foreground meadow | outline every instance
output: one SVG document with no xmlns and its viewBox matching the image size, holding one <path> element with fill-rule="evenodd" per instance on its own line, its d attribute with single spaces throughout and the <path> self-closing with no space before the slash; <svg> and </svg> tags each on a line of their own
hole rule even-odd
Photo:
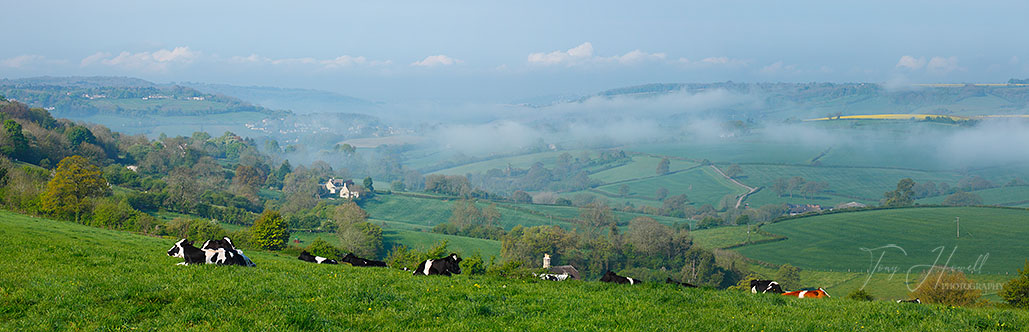
<svg viewBox="0 0 1029 332">
<path fill-rule="evenodd" d="M 803 300 L 722 290 L 676 288 L 666 284 L 614 285 L 590 281 L 544 282 L 481 276 L 416 277 L 400 270 L 376 268 L 360 269 L 345 266 L 315 265 L 277 254 L 254 251 L 247 252 L 259 267 L 201 266 L 175 266 L 181 260 L 164 255 L 175 239 L 154 238 L 81 226 L 75 224 L 0 212 L 0 319 L 0 330 L 72 329 L 77 330 L 142 329 L 171 330 L 535 330 L 917 330 L 1019 330 L 1029 325 L 1029 312 L 994 308 L 957 308 L 929 305 L 903 305 L 887 302 L 857 302 L 839 298 L 824 300 Z"/>
</svg>

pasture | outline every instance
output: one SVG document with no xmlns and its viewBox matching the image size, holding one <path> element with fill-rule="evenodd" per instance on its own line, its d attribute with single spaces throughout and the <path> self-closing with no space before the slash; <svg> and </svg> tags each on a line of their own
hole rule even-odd
<svg viewBox="0 0 1029 332">
<path fill-rule="evenodd" d="M 140 329 L 206 331 L 215 330 L 669 330 L 1016 330 L 1029 325 L 1029 311 L 991 308 L 956 308 L 932 305 L 899 305 L 887 302 L 855 302 L 838 297 L 817 301 L 785 298 L 777 295 L 754 295 L 745 292 L 679 288 L 660 283 L 633 286 L 574 281 L 546 282 L 485 276 L 416 277 L 407 272 L 382 268 L 354 268 L 344 265 L 315 265 L 275 253 L 247 251 L 258 267 L 212 266 L 176 266 L 182 260 L 164 254 L 175 240 L 143 236 L 0 212 L 0 259 L 0 330 L 129 330 Z"/>
<path fill-rule="evenodd" d="M 982 273 L 995 274 L 1016 273 L 1029 257 L 1029 244 L 1025 240 L 1029 235 L 1029 210 L 1016 209 L 969 207 L 932 207 L 850 212 L 799 218 L 764 226 L 761 230 L 788 237 L 788 240 L 745 246 L 736 250 L 747 257 L 775 264 L 788 263 L 805 269 L 862 272 L 870 271 L 888 273 L 896 271 L 901 274 L 935 264 L 965 269 L 968 274 Z M 960 237 L 957 237 L 956 217 L 960 217 Z"/>
<path fill-rule="evenodd" d="M 701 167 L 681 172 L 656 177 L 624 182 L 624 183 L 600 186 L 596 189 L 616 202 L 620 198 L 619 189 L 623 184 L 629 186 L 629 194 L 624 198 L 632 198 L 650 201 L 648 205 L 661 206 L 661 202 L 655 199 L 655 193 L 660 188 L 666 188 L 669 192 L 669 196 L 681 194 L 686 194 L 689 200 L 696 206 L 707 204 L 717 207 L 723 196 L 730 195 L 738 195 L 747 192 L 743 188 L 729 181 L 709 167 Z"/>
<path fill-rule="evenodd" d="M 1029 186 L 1012 186 L 1006 187 L 993 188 L 969 192 L 975 194 L 981 197 L 984 205 L 1009 206 L 1021 206 L 1029 204 Z M 919 199 L 917 202 L 921 204 L 942 204 L 947 195 Z"/>
<path fill-rule="evenodd" d="M 737 179 L 746 185 L 765 187 L 759 195 L 748 198 L 747 202 L 754 206 L 786 202 L 797 203 L 817 201 L 834 205 L 851 201 L 876 202 L 883 197 L 884 192 L 896 189 L 897 182 L 904 178 L 911 178 L 917 182 L 931 181 L 955 184 L 962 178 L 959 174 L 947 172 L 936 172 L 883 168 L 833 167 L 824 167 L 781 165 L 741 165 L 744 174 Z M 786 192 L 784 197 L 778 197 L 772 188 L 777 178 L 787 178 L 799 176 L 808 181 L 826 182 L 829 186 L 827 191 L 813 195 L 809 198 L 795 192 L 792 198 Z"/>
</svg>

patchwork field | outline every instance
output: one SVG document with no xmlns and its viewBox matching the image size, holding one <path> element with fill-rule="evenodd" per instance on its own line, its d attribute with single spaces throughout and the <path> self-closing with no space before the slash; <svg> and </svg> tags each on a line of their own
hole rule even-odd
<svg viewBox="0 0 1029 332">
<path fill-rule="evenodd" d="M 1014 273 L 1023 266 L 1029 255 L 1029 244 L 1025 240 L 1029 235 L 1029 209 L 943 207 L 939 208 L 910 208 L 842 213 L 793 219 L 761 227 L 764 231 L 788 237 L 787 240 L 747 246 L 737 249 L 742 255 L 762 261 L 777 264 L 789 263 L 802 268 L 825 271 L 888 272 L 897 271 L 901 274 L 934 264 L 962 268 L 975 273 L 999 274 Z M 960 216 L 960 238 L 956 237 L 957 226 L 954 220 Z M 881 255 L 882 261 L 873 265 Z"/>
<path fill-rule="evenodd" d="M 661 202 L 655 200 L 655 193 L 660 188 L 666 188 L 669 192 L 669 196 L 681 194 L 686 194 L 689 200 L 698 206 L 706 204 L 710 204 L 717 207 L 721 199 L 727 195 L 737 195 L 746 193 L 746 190 L 726 179 L 709 167 L 702 167 L 658 177 L 629 181 L 623 183 L 600 186 L 597 190 L 614 201 L 618 201 L 620 188 L 623 184 L 629 186 L 629 194 L 624 198 L 633 198 L 652 201 L 647 205 L 660 206 Z"/>
<path fill-rule="evenodd" d="M 840 298 L 812 301 L 732 291 L 678 288 L 661 283 L 633 286 L 574 281 L 558 283 L 479 276 L 415 277 L 401 270 L 308 264 L 287 256 L 257 251 L 247 252 L 258 266 L 253 268 L 225 266 L 176 266 L 180 260 L 164 254 L 175 240 L 141 236 L 0 212 L 0 259 L 0 330 L 186 330 L 190 331 L 235 330 L 680 330 L 962 330 L 982 329 L 1013 330 L 1029 325 L 1029 312 L 988 308 L 970 309 L 931 305 L 908 306 L 887 302 L 855 302 Z M 753 314 L 757 312 L 776 312 L 772 315 Z"/>
</svg>

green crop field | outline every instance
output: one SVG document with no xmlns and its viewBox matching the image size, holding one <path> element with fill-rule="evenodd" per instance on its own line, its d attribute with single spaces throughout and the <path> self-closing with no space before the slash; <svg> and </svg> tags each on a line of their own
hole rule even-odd
<svg viewBox="0 0 1029 332">
<path fill-rule="evenodd" d="M 387 221 L 394 221 L 412 225 L 423 226 L 422 229 L 429 229 L 438 224 L 447 222 L 451 215 L 451 210 L 455 201 L 447 200 L 396 195 L 379 195 L 372 199 L 362 202 L 362 206 L 368 213 L 370 218 Z M 517 225 L 530 226 L 555 224 L 568 228 L 570 224 L 560 220 L 554 220 L 548 217 L 508 208 L 502 204 L 498 204 L 498 210 L 501 214 L 500 226 L 509 229 Z M 476 204 L 480 208 L 485 208 L 489 206 L 489 202 L 480 201 Z"/>
<path fill-rule="evenodd" d="M 747 226 L 724 226 L 714 228 L 692 231 L 691 233 L 694 243 L 704 248 L 713 249 L 717 249 L 747 243 L 749 238 L 750 242 L 772 239 L 773 237 L 755 232 L 747 233 Z"/>
<path fill-rule="evenodd" d="M 1013 186 L 1007 187 L 994 188 L 970 192 L 981 197 L 984 205 L 1013 206 L 1021 206 L 1029 203 L 1029 186 Z M 947 196 L 937 196 L 920 199 L 917 202 L 921 204 L 942 204 Z"/>
<path fill-rule="evenodd" d="M 651 200 L 649 205 L 660 206 L 661 202 L 654 200 L 656 191 L 662 187 L 668 189 L 670 195 L 686 194 L 689 200 L 698 206 L 706 204 L 710 204 L 716 207 L 723 197 L 730 194 L 735 195 L 746 193 L 745 189 L 729 181 L 709 167 L 701 167 L 692 170 L 656 177 L 622 183 L 629 187 L 628 198 L 634 198 L 642 200 Z M 614 201 L 619 201 L 617 195 L 622 184 L 612 184 L 598 187 L 597 189 L 604 193 Z"/>
<path fill-rule="evenodd" d="M 805 164 L 820 154 L 830 146 L 820 143 L 813 143 L 809 145 L 801 145 L 751 141 L 743 139 L 727 139 L 723 141 L 711 142 L 689 142 L 654 144 L 649 144 L 629 147 L 628 150 L 658 155 L 663 155 L 698 160 L 706 159 L 715 162 L 755 163 L 753 162 L 774 163 Z"/>
<path fill-rule="evenodd" d="M 538 162 L 543 163 L 545 167 L 553 167 L 559 156 L 565 153 L 569 153 L 573 158 L 577 158 L 582 155 L 582 151 L 576 150 L 571 150 L 567 151 L 551 151 L 513 156 L 493 159 L 463 165 L 434 172 L 430 174 L 439 174 L 462 175 L 469 173 L 484 173 L 491 169 L 505 169 L 509 166 L 517 168 L 528 168 Z M 591 158 L 597 155 L 591 154 Z"/>
<path fill-rule="evenodd" d="M 933 172 L 880 168 L 819 167 L 771 165 L 741 165 L 744 174 L 738 178 L 744 184 L 764 187 L 761 194 L 747 200 L 753 207 L 765 204 L 788 202 L 811 202 L 795 194 L 792 200 L 788 197 L 778 197 L 771 187 L 778 178 L 802 177 L 806 180 L 824 182 L 829 185 L 828 191 L 814 195 L 817 200 L 836 204 L 854 201 L 874 202 L 882 198 L 884 192 L 896 189 L 897 182 L 904 178 L 911 178 L 917 182 L 930 181 L 956 184 L 961 178 L 959 174 L 947 172 Z"/>
<path fill-rule="evenodd" d="M 987 308 L 970 309 L 931 305 L 900 305 L 888 302 L 856 302 L 837 297 L 826 300 L 791 299 L 775 295 L 756 295 L 743 292 L 677 288 L 667 284 L 621 285 L 574 281 L 556 283 L 482 276 L 416 277 L 404 271 L 384 268 L 355 268 L 344 265 L 315 265 L 275 253 L 247 251 L 258 267 L 212 266 L 176 266 L 182 260 L 165 255 L 175 240 L 143 236 L 0 212 L 0 287 L 0 330 L 361 330 L 809 330 L 1017 330 L 1029 325 L 1029 311 Z"/>
<path fill-rule="evenodd" d="M 590 178 L 608 183 L 657 176 L 656 170 L 661 158 L 657 157 L 639 155 L 632 157 L 632 162 L 625 165 L 604 170 L 591 174 Z M 697 166 L 697 163 L 689 161 L 669 159 L 669 172 L 675 172 Z"/>
<path fill-rule="evenodd" d="M 966 269 L 970 273 L 990 273 L 997 274 L 1014 273 L 1023 266 L 1029 254 L 1029 211 L 1021 209 L 944 207 L 940 208 L 913 208 L 852 212 L 799 218 L 764 226 L 762 230 L 789 238 L 783 241 L 746 246 L 736 250 L 748 257 L 776 264 L 788 263 L 807 269 L 864 272 L 871 269 L 877 272 L 896 272 L 903 275 L 910 269 L 915 272 L 922 267 L 934 264 Z M 960 217 L 961 237 L 957 239 L 955 217 Z M 873 264 L 881 254 L 882 258 L 877 265 Z"/>
</svg>

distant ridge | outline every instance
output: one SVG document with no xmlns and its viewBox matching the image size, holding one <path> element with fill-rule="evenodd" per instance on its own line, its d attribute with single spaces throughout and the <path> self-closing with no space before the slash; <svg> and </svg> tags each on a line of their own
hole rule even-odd
<svg viewBox="0 0 1029 332">
<path fill-rule="evenodd" d="M 374 102 L 333 92 L 311 89 L 285 88 L 261 86 L 239 86 L 224 84 L 215 84 L 191 82 L 182 82 L 178 84 L 209 93 L 215 93 L 234 97 L 269 108 L 290 110 L 298 114 L 354 112 L 367 113 L 376 109 L 380 105 Z"/>
</svg>

